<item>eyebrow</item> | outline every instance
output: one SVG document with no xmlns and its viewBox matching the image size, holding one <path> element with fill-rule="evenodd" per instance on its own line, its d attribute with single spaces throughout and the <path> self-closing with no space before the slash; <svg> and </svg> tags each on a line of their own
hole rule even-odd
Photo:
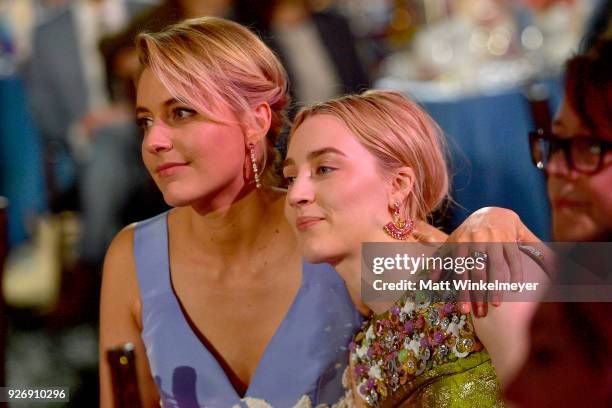
<svg viewBox="0 0 612 408">
<path fill-rule="evenodd" d="M 344 153 L 337 149 L 332 147 L 328 147 L 310 152 L 306 156 L 309 161 L 326 154 L 337 154 L 346 157 Z M 295 165 L 295 161 L 291 158 L 286 158 L 282 164 L 282 168 L 292 165 Z"/>
<path fill-rule="evenodd" d="M 177 103 L 181 102 L 178 99 L 174 98 L 170 98 L 162 103 L 163 108 L 164 107 L 168 107 L 176 103 Z M 135 109 L 135 114 L 144 113 L 148 112 L 150 111 L 146 108 L 141 106 L 137 106 Z"/>
<path fill-rule="evenodd" d="M 551 129 L 554 134 L 554 129 L 558 127 L 558 130 L 563 131 L 567 128 L 566 127 L 562 120 L 558 119 L 554 119 L 552 123 Z M 587 129 L 584 129 L 580 130 L 576 133 L 571 136 L 584 137 L 588 137 L 592 136 L 592 131 L 591 131 Z"/>
</svg>

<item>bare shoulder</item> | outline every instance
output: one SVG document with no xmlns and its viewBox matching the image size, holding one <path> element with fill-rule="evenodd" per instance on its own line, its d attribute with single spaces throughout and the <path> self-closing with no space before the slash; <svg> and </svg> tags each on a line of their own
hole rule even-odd
<svg viewBox="0 0 612 408">
<path fill-rule="evenodd" d="M 116 235 L 107 252 L 104 263 L 100 307 L 100 338 L 99 342 L 100 368 L 100 406 L 104 408 L 110 408 L 112 404 L 112 390 L 110 368 L 105 356 L 109 348 L 126 343 L 132 343 L 135 347 L 138 381 L 144 407 L 159 406 L 159 396 L 150 372 L 143 342 L 140 334 L 142 330 L 140 293 L 136 275 L 136 268 L 133 254 L 135 225 L 130 225 Z"/>
<path fill-rule="evenodd" d="M 135 271 L 133 251 L 134 233 L 136 224 L 131 224 L 120 231 L 115 237 L 111 243 L 107 251 L 104 262 L 103 275 L 128 275 L 128 271 Z"/>
<path fill-rule="evenodd" d="M 115 305 L 121 304 L 129 309 L 132 314 L 138 314 L 139 310 L 139 294 L 136 276 L 136 269 L 133 252 L 135 223 L 126 227 L 117 234 L 108 248 L 103 267 L 102 292 L 103 301 L 101 307 L 105 306 L 104 300 L 108 299 L 112 299 Z"/>
<path fill-rule="evenodd" d="M 117 234 L 113 240 L 110 245 L 107 254 L 107 258 L 111 253 L 114 257 L 133 248 L 133 241 L 136 222 L 125 227 Z"/>
</svg>

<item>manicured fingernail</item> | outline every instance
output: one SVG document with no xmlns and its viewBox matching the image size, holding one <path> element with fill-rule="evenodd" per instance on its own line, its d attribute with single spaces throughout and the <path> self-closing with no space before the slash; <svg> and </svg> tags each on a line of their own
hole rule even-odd
<svg viewBox="0 0 612 408">
<path fill-rule="evenodd" d="M 479 303 L 477 307 L 477 317 L 484 317 L 484 309 L 483 305 Z"/>
</svg>

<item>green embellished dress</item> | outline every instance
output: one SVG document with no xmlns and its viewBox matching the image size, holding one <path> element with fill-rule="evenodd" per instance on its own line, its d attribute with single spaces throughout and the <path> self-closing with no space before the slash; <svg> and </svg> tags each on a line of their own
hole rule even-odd
<svg viewBox="0 0 612 408">
<path fill-rule="evenodd" d="M 489 355 L 476 336 L 471 315 L 459 312 L 452 292 L 419 291 L 408 292 L 387 311 L 366 321 L 349 346 L 351 353 L 352 378 L 356 385 L 356 391 L 369 407 L 504 407 L 499 395 L 500 389 Z"/>
</svg>

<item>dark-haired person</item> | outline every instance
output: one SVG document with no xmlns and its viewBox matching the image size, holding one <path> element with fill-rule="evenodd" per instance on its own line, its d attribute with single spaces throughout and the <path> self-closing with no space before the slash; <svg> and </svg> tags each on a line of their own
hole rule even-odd
<svg viewBox="0 0 612 408">
<path fill-rule="evenodd" d="M 554 241 L 612 241 L 612 40 L 602 40 L 588 52 L 570 59 L 567 63 L 565 85 L 565 95 L 552 125 L 552 134 L 545 134 L 541 131 L 533 132 L 530 136 L 531 153 L 535 164 L 546 172 L 548 193 L 552 212 L 552 232 Z"/>
<path fill-rule="evenodd" d="M 552 127 L 552 135 L 536 132 L 530 134 L 531 150 L 535 164 L 546 172 L 548 191 L 552 209 L 553 238 L 557 241 L 612 241 L 612 40 L 603 38 L 587 52 L 570 59 L 566 66 L 565 95 Z M 522 407 L 567 406 L 608 407 L 612 404 L 612 327 L 611 323 L 612 303 L 542 303 L 531 322 L 530 353 L 525 365 L 504 394 L 514 405 Z"/>
</svg>

